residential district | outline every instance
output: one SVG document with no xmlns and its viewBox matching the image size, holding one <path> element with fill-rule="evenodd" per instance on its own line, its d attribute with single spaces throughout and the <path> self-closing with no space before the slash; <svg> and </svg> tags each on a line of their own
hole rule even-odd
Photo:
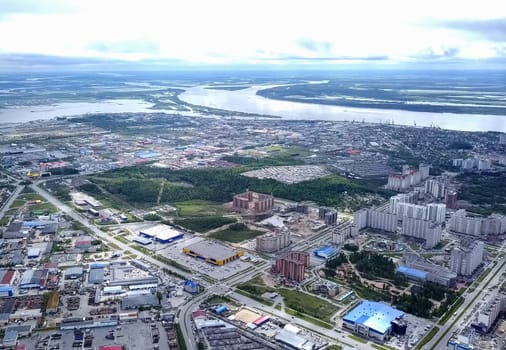
<svg viewBox="0 0 506 350">
<path fill-rule="evenodd" d="M 501 349 L 506 343 L 505 235 L 506 231 L 506 136 L 498 133 L 476 133 L 364 123 L 255 119 L 197 118 L 157 113 L 93 115 L 6 125 L 0 130 L 1 200 L 0 279 L 0 336 L 2 349 L 353 349 Z"/>
</svg>

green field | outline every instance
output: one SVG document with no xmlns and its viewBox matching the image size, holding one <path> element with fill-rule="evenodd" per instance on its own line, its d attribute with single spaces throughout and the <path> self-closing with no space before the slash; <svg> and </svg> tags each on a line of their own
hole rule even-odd
<svg viewBox="0 0 506 350">
<path fill-rule="evenodd" d="M 331 324 L 331 317 L 338 311 L 338 307 L 318 297 L 301 292 L 288 289 L 282 288 L 278 290 L 279 294 L 283 296 L 286 307 L 290 308 L 302 314 L 306 314 L 309 316 L 314 317 L 324 322 Z"/>
<path fill-rule="evenodd" d="M 17 199 L 12 202 L 14 203 L 12 203 L 10 208 L 14 209 L 15 207 L 16 209 L 22 207 L 25 203 L 25 201 L 20 199 Z"/>
<path fill-rule="evenodd" d="M 54 213 L 58 211 L 57 208 L 53 205 L 49 203 L 43 203 L 41 204 L 37 204 L 31 205 L 29 206 L 29 210 L 32 212 L 39 212 L 50 213 Z"/>
<path fill-rule="evenodd" d="M 174 207 L 177 207 L 177 216 L 184 218 L 194 217 L 213 216 L 219 216 L 225 213 L 225 209 L 221 203 L 214 202 L 205 200 L 187 200 L 189 201 L 178 202 L 174 203 Z"/>
<path fill-rule="evenodd" d="M 265 232 L 254 230 L 248 228 L 244 224 L 239 223 L 235 224 L 232 224 L 229 228 L 215 232 L 208 236 L 220 240 L 229 242 L 236 243 L 251 239 L 263 234 Z"/>
<path fill-rule="evenodd" d="M 44 198 L 38 194 L 36 193 L 23 193 L 18 197 L 20 198 L 28 201 L 29 200 L 39 200 L 44 201 Z"/>
<path fill-rule="evenodd" d="M 348 335 L 349 338 L 354 340 L 360 343 L 361 343 L 365 344 L 369 342 L 365 339 L 358 336 L 352 335 Z"/>
<path fill-rule="evenodd" d="M 206 217 L 199 217 L 180 219 L 175 219 L 174 224 L 178 225 L 190 230 L 200 232 L 204 232 L 221 227 L 225 225 L 235 223 L 236 219 L 219 216 L 208 216 Z"/>
</svg>

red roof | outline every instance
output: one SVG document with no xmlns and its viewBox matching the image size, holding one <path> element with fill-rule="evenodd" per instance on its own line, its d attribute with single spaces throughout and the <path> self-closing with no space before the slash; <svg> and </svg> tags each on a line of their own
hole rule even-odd
<svg viewBox="0 0 506 350">
<path fill-rule="evenodd" d="M 10 284 L 12 283 L 15 271 L 13 270 L 8 270 L 4 275 L 1 281 L 0 280 L 0 284 Z"/>
<path fill-rule="evenodd" d="M 15 347 L 15 350 L 25 350 L 27 349 L 26 345 L 22 344 L 18 345 Z"/>
<path fill-rule="evenodd" d="M 99 350 L 123 350 L 123 346 L 121 345 L 109 345 L 107 346 L 103 346 L 99 347 Z"/>
</svg>

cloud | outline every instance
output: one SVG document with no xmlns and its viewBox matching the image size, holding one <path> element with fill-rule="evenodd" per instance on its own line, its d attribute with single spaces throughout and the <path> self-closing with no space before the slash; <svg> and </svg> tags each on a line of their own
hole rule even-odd
<svg viewBox="0 0 506 350">
<path fill-rule="evenodd" d="M 136 54 L 140 53 L 145 54 L 155 54 L 159 53 L 160 49 L 160 43 L 150 41 L 132 40 L 127 41 L 105 42 L 104 41 L 96 42 L 91 43 L 88 47 L 93 50 L 103 53 L 113 53 L 132 54 Z"/>
<path fill-rule="evenodd" d="M 411 58 L 427 60 L 434 60 L 449 59 L 458 57 L 461 49 L 453 47 L 449 48 L 437 48 L 429 47 L 431 48 L 426 48 L 414 55 Z"/>
<path fill-rule="evenodd" d="M 464 31 L 475 34 L 492 41 L 502 42 L 506 42 L 506 17 L 502 18 L 488 19 L 477 20 L 473 19 L 439 20 L 433 20 L 428 22 L 428 25 Z"/>
<path fill-rule="evenodd" d="M 300 47 L 308 51 L 319 54 L 328 54 L 331 50 L 333 46 L 331 42 L 315 40 L 307 38 L 303 38 L 297 40 L 296 44 Z"/>
<path fill-rule="evenodd" d="M 385 55 L 365 56 L 327 56 L 317 57 L 295 56 L 290 56 L 286 55 L 288 56 L 283 56 L 266 58 L 262 58 L 259 60 L 266 61 L 277 61 L 281 60 L 285 61 L 319 61 L 317 62 L 326 61 L 330 62 L 339 61 L 385 61 L 389 60 L 389 57 Z"/>
<path fill-rule="evenodd" d="M 57 0 L 1 0 L 0 19 L 13 14 L 45 14 L 62 13 L 71 12 L 76 9 L 69 1 Z"/>
</svg>

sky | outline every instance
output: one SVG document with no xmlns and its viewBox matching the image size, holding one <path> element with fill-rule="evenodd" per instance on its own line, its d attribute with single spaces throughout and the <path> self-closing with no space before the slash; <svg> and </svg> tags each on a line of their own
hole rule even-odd
<svg viewBox="0 0 506 350">
<path fill-rule="evenodd" d="M 506 7 L 503 0 L 402 0 L 344 0 L 340 1 L 310 0 L 107 0 L 0 0 L 0 70 L 81 68 L 90 69 L 137 67 L 221 67 L 232 66 L 255 67 L 335 67 L 351 65 L 369 67 L 423 66 L 446 67 L 493 67 L 506 68 Z"/>
</svg>

